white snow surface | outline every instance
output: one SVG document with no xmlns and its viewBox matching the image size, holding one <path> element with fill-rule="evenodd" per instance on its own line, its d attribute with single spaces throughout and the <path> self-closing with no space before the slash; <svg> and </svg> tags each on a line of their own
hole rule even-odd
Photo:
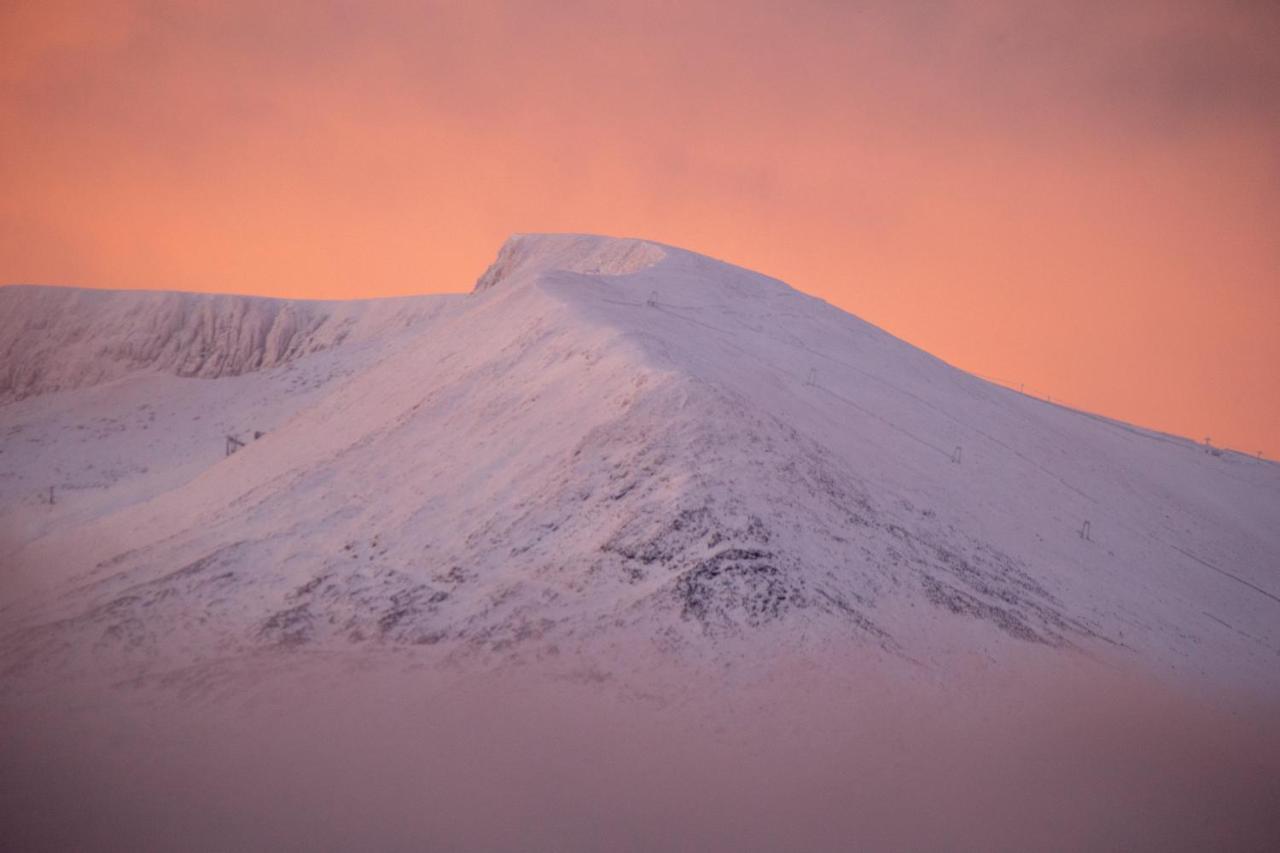
<svg viewBox="0 0 1280 853">
<path fill-rule="evenodd" d="M 1163 676 L 1280 695 L 1280 466 L 1033 399 L 979 379 L 782 282 L 683 250 L 644 241 L 573 235 L 513 236 L 470 294 L 344 302 L 27 287 L 0 288 L 0 684 L 13 691 L 54 680 L 159 678 L 261 656 L 379 650 L 449 660 L 551 660 L 570 653 L 589 655 L 607 669 L 649 656 L 747 668 L 776 655 L 870 659 L 935 670 L 960 655 L 996 659 L 1030 650 L 1132 662 Z M 244 443 L 230 456 L 227 435 Z"/>
</svg>

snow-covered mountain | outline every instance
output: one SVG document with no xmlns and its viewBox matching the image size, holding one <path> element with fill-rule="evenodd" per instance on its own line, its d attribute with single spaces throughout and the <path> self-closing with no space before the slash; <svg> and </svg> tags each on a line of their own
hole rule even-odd
<svg viewBox="0 0 1280 853">
<path fill-rule="evenodd" d="M 583 653 L 607 668 L 643 656 L 745 666 L 773 655 L 859 656 L 929 668 L 961 655 L 998 659 L 1023 648 L 1128 660 L 1159 673 L 1280 693 L 1280 466 L 1040 401 L 973 377 L 836 308 L 753 272 L 650 241 L 566 235 L 513 236 L 470 294 L 336 303 L 14 286 L 0 289 L 0 673 L 11 691 L 52 679 L 161 677 L 274 654 L 384 650 L 427 657 L 535 660 Z"/>
</svg>

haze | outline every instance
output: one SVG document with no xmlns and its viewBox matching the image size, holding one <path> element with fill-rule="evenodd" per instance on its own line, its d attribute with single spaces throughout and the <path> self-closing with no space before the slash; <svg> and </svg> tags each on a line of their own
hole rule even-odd
<svg viewBox="0 0 1280 853">
<path fill-rule="evenodd" d="M 838 672 L 794 661 L 751 683 L 725 683 L 723 673 L 663 671 L 664 687 L 624 691 L 611 679 L 548 677 L 536 666 L 494 677 L 350 669 L 343 684 L 315 676 L 333 661 L 296 659 L 251 690 L 216 690 L 198 702 L 125 692 L 86 695 L 68 687 L 40 714 L 19 715 L 0 705 L 0 752 L 10 785 L 0 784 L 0 836 L 12 849 L 565 850 L 773 851 L 778 850 L 1271 850 L 1280 828 L 1273 804 L 1280 792 L 1274 704 L 1211 702 L 1135 673 L 1027 655 L 991 668 L 970 660 L 930 684 L 863 669 L 846 657 Z"/>
</svg>

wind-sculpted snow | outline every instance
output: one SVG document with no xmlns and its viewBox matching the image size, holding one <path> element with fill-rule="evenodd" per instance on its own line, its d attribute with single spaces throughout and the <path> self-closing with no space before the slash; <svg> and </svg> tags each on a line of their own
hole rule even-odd
<svg viewBox="0 0 1280 853">
<path fill-rule="evenodd" d="M 632 274 L 659 263 L 667 254 L 662 246 L 646 241 L 631 239 L 604 240 L 584 235 L 513 235 L 502 246 L 495 261 L 477 280 L 474 291 L 481 292 L 522 273 L 536 275 L 556 271 L 573 272 L 590 275 L 613 276 Z"/>
<path fill-rule="evenodd" d="M 300 357 L 332 347 L 346 340 L 368 312 L 358 303 L 327 303 L 225 295 L 160 292 L 99 291 L 70 288 L 11 286 L 0 288 L 0 403 L 47 392 L 80 388 L 116 379 L 140 370 L 153 370 L 183 377 L 213 378 L 237 375 L 286 364 Z"/>
<path fill-rule="evenodd" d="M 5 289 L 5 389 L 18 400 L 0 407 L 0 551 L 6 560 L 0 686 L 17 692 L 52 679 L 127 681 L 281 654 L 399 652 L 433 661 L 589 660 L 608 673 L 657 658 L 750 668 L 773 656 L 828 652 L 929 669 L 961 655 L 997 660 L 1021 647 L 1058 655 L 1115 656 L 1178 677 L 1280 691 L 1280 477 L 1275 466 L 1084 415 L 987 384 L 778 281 L 681 250 L 637 240 L 524 235 L 510 239 L 471 295 L 335 304 L 182 295 Z"/>
</svg>

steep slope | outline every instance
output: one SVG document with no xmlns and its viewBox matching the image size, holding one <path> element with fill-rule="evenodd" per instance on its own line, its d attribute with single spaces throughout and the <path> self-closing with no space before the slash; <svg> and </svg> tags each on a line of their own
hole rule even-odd
<svg viewBox="0 0 1280 853">
<path fill-rule="evenodd" d="M 356 340 L 381 328 L 376 316 L 386 312 L 372 302 L 324 303 L 226 295 L 155 292 L 98 291 L 70 288 L 12 286 L 0 288 L 0 403 L 37 394 L 94 385 L 147 369 L 184 377 L 218 378 L 286 364 L 302 355 L 328 349 L 355 335 Z"/>
<path fill-rule="evenodd" d="M 114 680 L 195 672 L 227 660 L 304 651 L 408 649 L 429 657 L 543 658 L 581 652 L 613 668 L 648 655 L 751 665 L 771 655 L 831 653 L 937 667 L 956 654 L 995 657 L 1026 647 L 1133 659 L 1154 670 L 1272 692 L 1280 688 L 1280 474 L 1275 466 L 1044 403 L 979 380 L 778 281 L 654 242 L 578 236 L 521 236 L 510 239 L 470 296 L 330 305 L 231 300 L 215 310 L 115 293 L 112 313 L 64 304 L 48 319 L 55 295 L 20 293 L 26 316 L 0 346 L 19 353 L 44 322 L 64 346 L 5 368 L 16 400 L 0 408 L 5 633 L 0 652 L 10 686 L 77 674 Z M 100 374 L 83 366 L 107 339 L 121 356 Z M 223 434 L 262 435 L 226 457 Z M 61 501 L 37 503 L 47 481 Z"/>
</svg>

